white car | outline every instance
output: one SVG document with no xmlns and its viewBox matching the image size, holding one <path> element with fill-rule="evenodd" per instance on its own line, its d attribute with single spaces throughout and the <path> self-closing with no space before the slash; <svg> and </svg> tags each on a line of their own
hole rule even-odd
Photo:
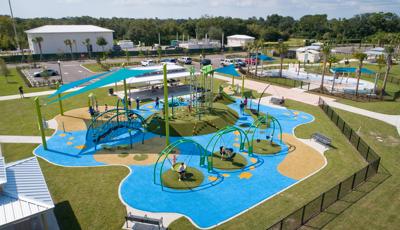
<svg viewBox="0 0 400 230">
<path fill-rule="evenodd" d="M 144 66 L 150 66 L 155 65 L 155 62 L 154 61 L 149 59 L 150 60 L 145 60 L 141 61 L 141 65 Z"/>
<path fill-rule="evenodd" d="M 182 57 L 178 59 L 178 62 L 184 64 L 188 65 L 192 64 L 192 59 L 189 57 Z"/>
<path fill-rule="evenodd" d="M 220 63 L 222 67 L 223 66 L 227 66 L 235 63 L 235 60 L 231 59 L 221 59 Z"/>
</svg>

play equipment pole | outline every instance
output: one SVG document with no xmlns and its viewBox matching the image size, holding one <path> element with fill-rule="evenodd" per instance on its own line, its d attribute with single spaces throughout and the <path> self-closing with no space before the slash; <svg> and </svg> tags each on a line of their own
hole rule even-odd
<svg viewBox="0 0 400 230">
<path fill-rule="evenodd" d="M 60 109 L 60 113 L 63 117 L 64 113 L 63 106 L 62 104 L 62 100 L 60 100 L 61 96 L 61 94 L 59 94 L 57 95 Z M 57 90 L 60 86 L 58 82 L 57 81 Z"/>
<path fill-rule="evenodd" d="M 37 96 L 34 100 L 36 109 L 37 115 L 38 124 L 41 135 L 42 143 L 45 150 L 47 150 L 47 143 L 44 130 L 42 116 L 40 106 L 39 98 Z"/>
<path fill-rule="evenodd" d="M 164 93 L 164 110 L 165 128 L 165 136 L 166 134 L 165 146 L 168 146 L 170 142 L 169 141 L 169 109 L 168 96 L 168 92 L 167 73 L 167 65 L 165 64 L 164 63 L 163 67 Z"/>
<path fill-rule="evenodd" d="M 242 73 L 242 81 L 241 92 L 241 96 L 243 99 L 244 95 L 244 76 Z"/>
</svg>

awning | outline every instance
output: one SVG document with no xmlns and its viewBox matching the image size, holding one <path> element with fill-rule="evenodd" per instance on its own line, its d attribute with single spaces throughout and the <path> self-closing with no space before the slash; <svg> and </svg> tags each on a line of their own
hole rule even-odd
<svg viewBox="0 0 400 230">
<path fill-rule="evenodd" d="M 271 61 L 275 60 L 275 59 L 266 55 L 262 54 L 261 53 L 258 57 L 259 60 L 264 61 Z"/>
<path fill-rule="evenodd" d="M 51 98 L 66 91 L 79 86 L 95 79 L 102 77 L 107 74 L 112 73 L 110 72 L 105 72 L 103 73 L 97 74 L 90 77 L 75 81 L 68 84 L 61 85 L 56 92 L 47 97 L 50 98 Z"/>
<path fill-rule="evenodd" d="M 330 69 L 330 72 L 335 73 L 356 73 L 358 70 L 358 68 L 352 67 L 335 67 Z M 375 72 L 366 68 L 362 68 L 361 71 L 361 73 L 366 74 L 371 74 L 369 75 L 375 74 Z"/>
<path fill-rule="evenodd" d="M 220 73 L 233 76 L 235 77 L 239 77 L 241 76 L 236 70 L 233 64 L 230 65 L 216 69 L 213 71 Z"/>
<path fill-rule="evenodd" d="M 60 98 L 49 102 L 48 104 L 51 104 L 55 102 L 63 100 L 86 92 L 92 90 L 108 85 L 119 82 L 126 79 L 143 75 L 147 73 L 154 72 L 154 70 L 144 70 L 128 69 L 122 68 L 112 73 L 106 77 L 87 86 L 76 91 L 70 93 L 61 97 Z"/>
</svg>

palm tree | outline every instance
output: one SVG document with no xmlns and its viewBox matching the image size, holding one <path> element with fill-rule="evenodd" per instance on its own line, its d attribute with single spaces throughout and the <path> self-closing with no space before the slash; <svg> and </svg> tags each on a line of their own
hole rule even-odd
<svg viewBox="0 0 400 230">
<path fill-rule="evenodd" d="M 96 43 L 97 45 L 102 47 L 103 54 L 105 52 L 104 45 L 105 47 L 108 43 L 107 40 L 103 37 L 98 37 L 96 41 Z"/>
<path fill-rule="evenodd" d="M 385 92 L 388 76 L 389 76 L 392 65 L 392 58 L 394 54 L 394 47 L 390 45 L 390 46 L 385 47 L 386 57 L 386 69 L 383 84 L 380 97 L 381 97 L 382 100 Z"/>
<path fill-rule="evenodd" d="M 40 60 L 42 60 L 42 47 L 43 37 L 38 36 L 38 37 L 33 38 L 32 41 L 32 42 L 38 46 L 40 54 Z"/>
<path fill-rule="evenodd" d="M 359 67 L 357 73 L 357 80 L 356 89 L 355 93 L 357 97 L 358 95 L 359 83 L 362 71 L 363 63 L 363 61 L 367 58 L 367 54 L 366 54 L 362 52 L 357 52 L 353 54 L 353 57 L 359 60 Z"/>
<path fill-rule="evenodd" d="M 250 71 L 251 57 L 251 53 L 253 49 L 254 45 L 253 43 L 247 43 L 245 47 L 246 50 L 248 54 L 247 72 L 247 75 L 249 75 Z"/>
<path fill-rule="evenodd" d="M 323 60 L 323 68 L 321 80 L 320 89 L 322 92 L 324 88 L 324 81 L 326 68 L 326 64 L 330 55 L 331 51 L 331 46 L 328 44 L 324 44 L 322 48 Z"/>
<path fill-rule="evenodd" d="M 328 69 L 330 70 L 332 66 L 332 64 L 337 62 L 338 60 L 336 56 L 332 55 L 330 55 L 328 59 Z M 336 75 L 336 73 L 333 77 L 332 87 L 331 92 L 335 91 L 334 90 Z"/>
<path fill-rule="evenodd" d="M 73 55 L 72 44 L 73 44 L 72 40 L 68 39 L 66 39 L 65 41 L 64 39 L 64 43 L 68 48 L 69 46 L 71 57 L 71 59 L 73 59 Z"/>
<path fill-rule="evenodd" d="M 276 44 L 275 50 L 278 54 L 280 58 L 280 70 L 279 75 L 282 79 L 283 62 L 283 60 L 288 51 L 288 45 L 284 43 L 282 39 L 280 39 L 277 45 Z"/>
<path fill-rule="evenodd" d="M 82 42 L 83 46 L 84 44 L 86 48 L 90 58 L 91 58 L 91 52 L 90 45 L 91 47 L 91 42 L 90 38 L 87 38 Z"/>
<path fill-rule="evenodd" d="M 262 49 L 264 45 L 264 41 L 261 39 L 257 41 L 256 40 L 255 47 L 254 45 L 256 55 L 255 58 L 255 75 L 257 78 L 258 72 L 258 54 L 261 49 L 262 51 Z"/>
</svg>

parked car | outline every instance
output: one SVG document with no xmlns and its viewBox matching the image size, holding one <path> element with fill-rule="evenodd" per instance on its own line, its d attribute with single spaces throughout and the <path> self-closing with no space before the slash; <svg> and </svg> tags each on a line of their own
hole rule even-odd
<svg viewBox="0 0 400 230">
<path fill-rule="evenodd" d="M 175 50 L 178 48 L 175 46 L 167 46 L 166 45 L 165 50 Z"/>
<path fill-rule="evenodd" d="M 34 72 L 33 75 L 35 77 L 52 76 L 57 76 L 59 74 L 58 71 L 51 69 L 45 69 L 45 70 L 38 72 Z"/>
<path fill-rule="evenodd" d="M 177 59 L 175 58 L 163 58 L 165 59 L 161 59 L 160 62 L 163 63 L 176 63 L 177 61 Z"/>
<path fill-rule="evenodd" d="M 200 61 L 200 65 L 204 66 L 209 65 L 211 65 L 211 60 L 209 59 L 204 58 Z"/>
<path fill-rule="evenodd" d="M 259 60 L 258 60 L 254 57 L 250 57 L 252 58 L 246 58 L 245 61 L 246 64 L 255 65 L 256 63 L 259 64 Z"/>
<path fill-rule="evenodd" d="M 141 65 L 144 66 L 150 66 L 155 64 L 156 63 L 152 60 L 150 58 L 149 60 L 145 60 L 141 61 Z"/>
<path fill-rule="evenodd" d="M 221 59 L 220 63 L 222 67 L 223 66 L 227 66 L 233 64 L 234 64 L 234 60 L 232 59 Z"/>
<path fill-rule="evenodd" d="M 120 45 L 113 45 L 112 49 L 114 52 L 118 52 L 122 50 Z"/>
<path fill-rule="evenodd" d="M 179 64 L 180 63 L 189 65 L 192 64 L 192 59 L 189 57 L 182 57 L 178 59 Z"/>
<path fill-rule="evenodd" d="M 246 67 L 246 62 L 239 58 L 234 58 L 235 67 L 237 68 L 242 67 Z"/>
</svg>

